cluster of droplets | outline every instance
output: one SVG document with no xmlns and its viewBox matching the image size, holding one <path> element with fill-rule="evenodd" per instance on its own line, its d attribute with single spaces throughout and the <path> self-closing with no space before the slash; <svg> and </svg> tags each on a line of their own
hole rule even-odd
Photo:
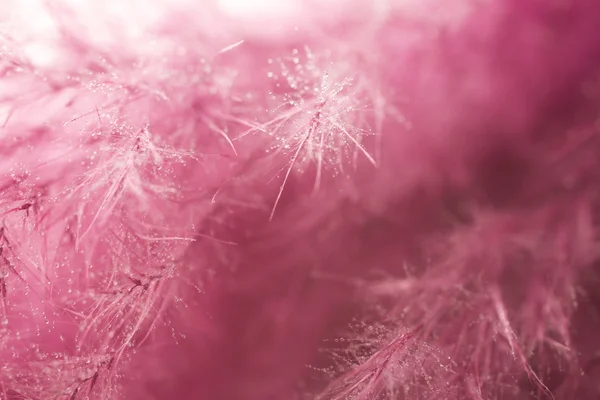
<svg viewBox="0 0 600 400">
<path fill-rule="evenodd" d="M 271 219 L 291 172 L 295 171 L 301 173 L 311 170 L 315 172 L 313 191 L 318 191 L 326 175 L 335 176 L 356 168 L 359 156 L 364 158 L 373 165 L 377 164 L 364 142 L 366 137 L 379 134 L 373 127 L 377 125 L 374 116 L 374 105 L 377 100 L 372 97 L 372 83 L 367 76 L 362 74 L 356 64 L 358 60 L 325 50 L 315 54 L 307 45 L 303 50 L 293 49 L 290 56 L 268 59 L 269 69 L 267 76 L 273 83 L 273 87 L 269 94 L 268 121 L 257 128 L 251 129 L 268 133 L 275 141 L 268 150 L 271 154 L 282 154 L 287 163 L 279 194 L 272 211 Z"/>
<path fill-rule="evenodd" d="M 336 368 L 344 372 L 331 382 L 321 396 L 325 399 L 399 398 L 412 398 L 417 393 L 427 393 L 432 397 L 450 389 L 448 385 L 439 382 L 452 374 L 453 366 L 449 358 L 443 356 L 439 350 L 425 342 L 421 341 L 418 335 L 419 328 L 413 330 L 399 329 L 380 323 L 368 323 L 360 322 L 350 326 L 352 333 L 348 337 L 335 339 L 336 347 L 330 350 L 332 360 L 338 364 Z M 321 371 L 331 372 L 330 368 Z"/>
<path fill-rule="evenodd" d="M 372 109 L 372 102 L 366 90 L 366 77 L 357 75 L 352 63 L 329 51 L 314 54 L 307 46 L 302 52 L 297 49 L 292 50 L 291 56 L 268 60 L 270 68 L 279 72 L 268 72 L 268 76 L 274 83 L 274 88 L 270 93 L 272 106 L 269 114 L 272 119 L 267 123 L 265 128 L 277 141 L 271 150 L 292 156 L 298 152 L 294 160 L 294 168 L 303 172 L 310 164 L 316 165 L 317 173 L 314 186 L 319 187 L 323 169 L 327 169 L 333 174 L 343 172 L 349 161 L 360 154 L 375 165 L 375 160 L 363 143 L 364 138 L 375 134 L 369 120 L 369 113 Z"/>
</svg>

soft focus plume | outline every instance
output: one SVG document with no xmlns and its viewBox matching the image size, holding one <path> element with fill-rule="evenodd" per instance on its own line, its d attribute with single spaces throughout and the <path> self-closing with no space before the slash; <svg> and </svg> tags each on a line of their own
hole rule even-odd
<svg viewBox="0 0 600 400">
<path fill-rule="evenodd" d="M 600 225 L 600 35 L 600 3 L 594 0 L 202 0 L 4 0 L 0 5 L 0 400 L 450 400 L 599 399 L 600 391 L 600 255 L 597 249 Z"/>
</svg>

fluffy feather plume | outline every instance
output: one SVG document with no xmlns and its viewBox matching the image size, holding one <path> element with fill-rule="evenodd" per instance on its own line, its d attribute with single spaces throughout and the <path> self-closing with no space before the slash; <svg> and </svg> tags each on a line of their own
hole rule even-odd
<svg viewBox="0 0 600 400">
<path fill-rule="evenodd" d="M 6 0 L 0 4 L 0 400 L 60 400 L 175 399 L 242 400 L 384 400 L 598 399 L 600 311 L 598 235 L 600 208 L 598 108 L 600 104 L 600 5 L 594 0 L 547 1 L 331 0 L 224 0 L 78 1 Z"/>
</svg>

